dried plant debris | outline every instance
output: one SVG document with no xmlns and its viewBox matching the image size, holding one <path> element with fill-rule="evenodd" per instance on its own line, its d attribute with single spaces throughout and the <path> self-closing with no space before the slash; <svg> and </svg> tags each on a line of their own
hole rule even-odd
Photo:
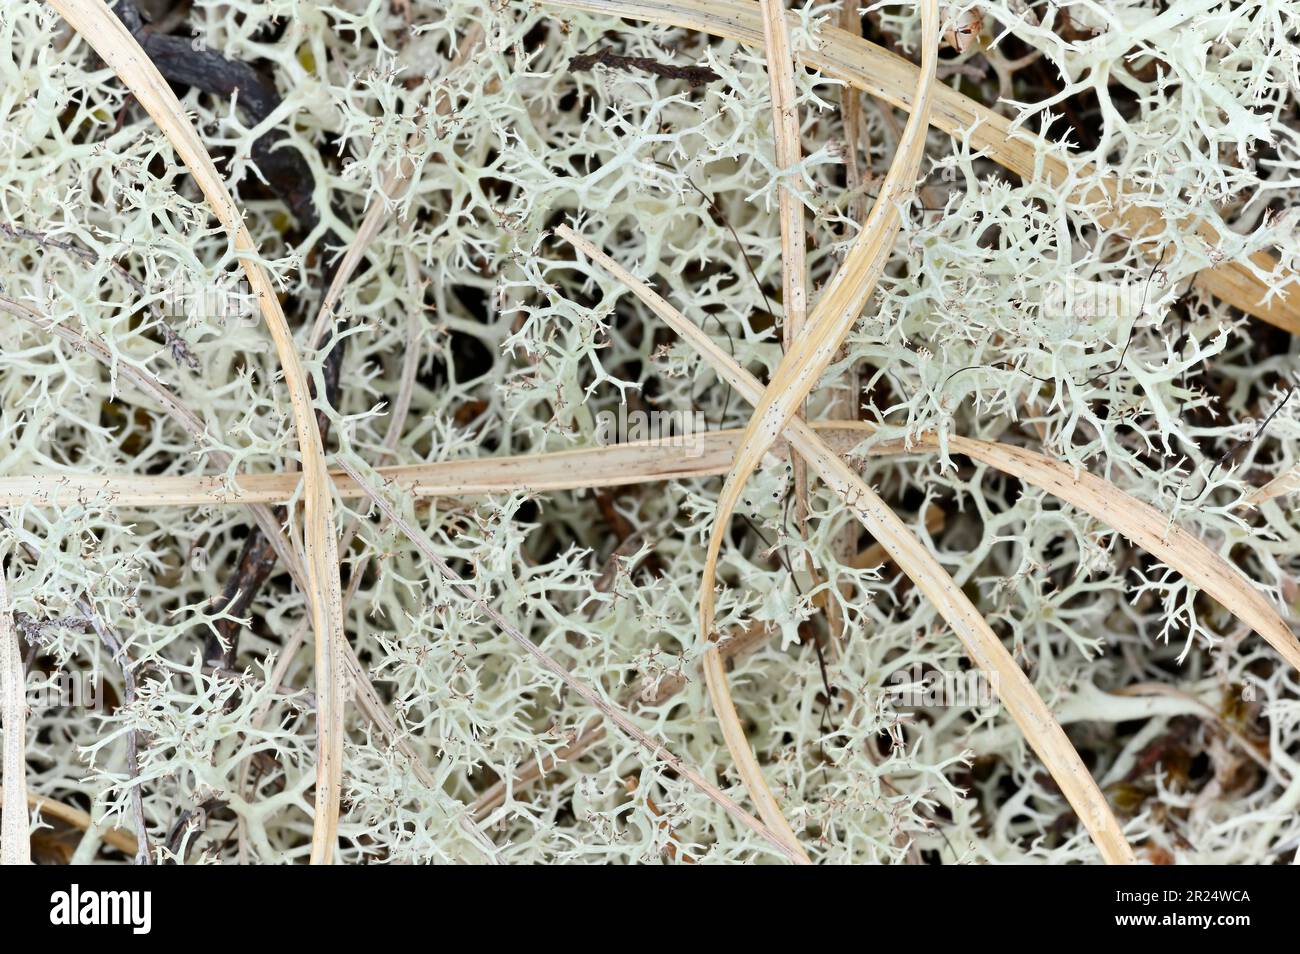
<svg viewBox="0 0 1300 954">
<path fill-rule="evenodd" d="M 918 4 L 731 0 L 394 3 L 387 0 L 19 0 L 0 15 L 0 642 L 4 858 L 41 863 L 1047 862 L 1268 863 L 1293 860 L 1300 834 L 1289 769 L 1300 741 L 1300 283 L 1299 2 L 942 2 L 931 25 Z M 855 248 L 879 245 L 874 291 L 838 314 L 833 281 Z M 701 592 L 725 478 L 735 472 L 735 518 L 717 532 L 716 589 Z M 735 710 L 714 714 L 705 672 Z M 908 123 L 932 59 L 921 119 Z M 782 415 L 751 419 L 757 398 Z"/>
<path fill-rule="evenodd" d="M 584 53 L 572 57 L 569 62 L 569 71 L 578 72 L 591 70 L 599 64 L 615 70 L 638 70 L 666 78 L 683 80 L 692 88 L 719 80 L 720 76 L 710 68 L 699 66 L 679 66 L 645 57 L 624 56 L 616 53 L 610 47 L 604 47 L 593 53 Z"/>
</svg>

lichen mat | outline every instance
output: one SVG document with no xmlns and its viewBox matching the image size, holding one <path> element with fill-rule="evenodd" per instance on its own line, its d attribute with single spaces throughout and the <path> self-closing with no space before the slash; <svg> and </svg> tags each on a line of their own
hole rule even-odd
<svg viewBox="0 0 1300 954">
<path fill-rule="evenodd" d="M 1134 2 L 884 6 L 733 0 L 297 4 L 293 19 L 252 0 L 204 5 L 23 0 L 0 13 L 8 53 L 0 63 L 0 649 L 4 860 L 19 863 L 572 863 L 1269 863 L 1292 858 L 1299 834 L 1293 760 L 1300 577 L 1297 218 L 1296 7 L 1197 1 L 1159 9 Z"/>
</svg>

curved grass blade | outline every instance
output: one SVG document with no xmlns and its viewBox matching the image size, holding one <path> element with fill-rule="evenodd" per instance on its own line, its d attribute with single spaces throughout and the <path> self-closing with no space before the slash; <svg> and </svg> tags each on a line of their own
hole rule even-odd
<svg viewBox="0 0 1300 954">
<path fill-rule="evenodd" d="M 1089 170 L 1068 164 L 1054 153 L 1056 146 L 1012 125 L 1011 121 L 942 83 L 935 91 L 930 121 L 937 129 L 969 141 L 971 148 L 1028 180 L 1039 179 L 1055 186 L 1071 182 Z M 823 24 L 818 33 L 818 43 L 796 53 L 806 67 L 842 81 L 892 105 L 911 111 L 918 69 L 903 58 L 842 29 Z M 759 48 L 763 43 L 763 26 L 757 6 L 749 0 L 594 0 L 541 0 L 542 4 L 686 28 L 736 40 Z M 1294 273 L 1281 267 L 1275 257 L 1262 250 L 1242 260 L 1227 261 L 1199 272 L 1195 285 L 1244 312 L 1294 334 L 1300 334 L 1300 287 L 1285 297 L 1274 294 L 1265 276 L 1292 277 Z M 1158 235 L 1168 226 L 1159 212 L 1123 201 L 1127 188 L 1118 180 L 1109 177 L 1096 189 L 1077 188 L 1069 197 L 1072 203 L 1093 205 L 1099 223 L 1123 232 L 1131 240 Z M 1223 237 L 1211 223 L 1201 220 L 1184 223 L 1212 248 L 1221 246 Z M 1161 249 L 1153 244 L 1148 253 L 1154 262 Z"/>
<path fill-rule="evenodd" d="M 25 689 L 23 655 L 10 607 L 3 568 L 0 566 L 0 716 L 3 720 L 3 791 L 0 795 L 0 865 L 31 865 L 26 774 L 26 727 L 27 701 Z"/>
<path fill-rule="evenodd" d="M 903 572 L 907 574 L 953 629 L 972 661 L 988 676 L 1011 716 L 1059 786 L 1108 863 L 1133 863 L 1134 854 L 1098 786 L 1046 704 L 971 602 L 910 529 L 805 422 L 793 418 L 784 431 L 792 447 L 805 458 L 830 489 L 839 494 Z M 717 373 L 753 405 L 763 392 L 760 383 L 668 302 L 568 226 L 558 226 L 556 232 L 608 271 L 708 360 Z"/>
<path fill-rule="evenodd" d="M 1244 500 L 1248 504 L 1257 505 L 1280 496 L 1300 490 L 1300 464 L 1275 477 L 1267 483 L 1249 493 Z"/>
<path fill-rule="evenodd" d="M 315 669 L 317 704 L 317 777 L 311 853 L 312 863 L 331 863 L 336 846 L 342 771 L 344 677 L 340 648 L 344 641 L 339 573 L 333 522 L 333 507 L 321 440 L 314 416 L 308 380 L 270 278 L 260 261 L 258 251 L 226 186 L 173 91 L 129 31 L 102 0 L 48 0 L 60 14 L 118 76 L 162 130 L 198 184 L 209 206 L 230 236 L 272 338 L 289 392 L 304 479 L 304 547 L 307 590 L 304 594 L 311 611 L 316 644 Z"/>
<path fill-rule="evenodd" d="M 859 235 L 813 311 L 806 332 L 792 340 L 768 386 L 756 404 L 730 472 L 719 495 L 701 580 L 700 611 L 701 639 L 714 642 L 717 565 L 730 520 L 745 483 L 789 420 L 796 415 L 858 317 L 882 272 L 902 220 L 898 202 L 912 188 L 919 170 L 928 126 L 929 105 L 935 78 L 939 32 L 938 0 L 921 0 L 923 65 L 915 97 L 917 107 L 910 116 L 891 167 Z M 775 828 L 780 812 L 757 767 L 738 720 L 716 649 L 706 651 L 704 669 L 714 710 L 718 715 L 730 750 L 766 822 Z"/>
</svg>

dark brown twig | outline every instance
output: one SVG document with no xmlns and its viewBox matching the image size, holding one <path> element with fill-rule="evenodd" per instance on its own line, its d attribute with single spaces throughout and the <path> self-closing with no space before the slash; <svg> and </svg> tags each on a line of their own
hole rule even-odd
<svg viewBox="0 0 1300 954">
<path fill-rule="evenodd" d="M 615 54 L 611 48 L 605 47 L 594 53 L 573 56 L 569 62 L 569 70 L 574 73 L 590 71 L 597 65 L 603 65 L 609 68 L 623 71 L 640 70 L 664 78 L 685 80 L 692 89 L 722 79 L 712 68 L 700 66 L 684 66 L 662 63 L 650 58 Z"/>
<path fill-rule="evenodd" d="M 282 102 L 273 85 L 266 83 L 252 66 L 199 47 L 188 37 L 161 34 L 147 24 L 132 0 L 117 0 L 115 12 L 168 82 L 191 86 L 216 97 L 233 98 L 252 125 L 265 121 Z M 260 528 L 252 527 L 244 542 L 234 574 L 229 578 L 216 605 L 222 614 L 205 642 L 204 661 L 221 668 L 234 668 L 242 619 L 247 616 L 254 600 L 278 563 L 276 554 Z M 266 184 L 289 207 L 304 234 L 314 232 L 322 219 L 314 200 L 315 179 L 302 154 L 290 145 L 284 131 L 275 127 L 252 142 L 251 156 Z M 325 400 L 333 407 L 338 407 L 344 336 L 339 336 L 323 362 Z M 323 445 L 329 436 L 329 417 L 322 411 L 317 412 L 317 423 Z M 320 242 L 323 248 L 342 244 L 333 231 L 327 229 Z M 323 285 L 329 287 L 334 267 L 325 265 Z"/>
</svg>

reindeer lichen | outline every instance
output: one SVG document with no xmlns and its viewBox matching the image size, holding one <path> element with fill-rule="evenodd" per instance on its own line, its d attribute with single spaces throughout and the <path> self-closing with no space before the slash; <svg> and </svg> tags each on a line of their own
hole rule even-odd
<svg viewBox="0 0 1300 954">
<path fill-rule="evenodd" d="M 1218 300 L 1199 283 L 1209 268 L 1269 251 L 1279 268 L 1251 267 L 1277 296 L 1299 296 L 1300 120 L 1295 1 L 983 0 L 944 8 L 966 31 L 940 61 L 939 82 L 1005 116 L 1071 172 L 1066 182 L 1005 171 L 966 137 L 930 129 L 922 171 L 878 290 L 808 403 L 808 418 L 851 417 L 879 425 L 848 456 L 971 598 L 1064 725 L 1142 857 L 1209 863 L 1267 862 L 1295 853 L 1300 677 L 1231 614 L 1103 522 L 949 447 L 953 435 L 1025 446 L 1097 475 L 1162 512 L 1240 569 L 1293 624 L 1300 607 L 1300 522 L 1292 496 L 1245 508 L 1243 493 L 1300 461 L 1297 339 Z M 741 365 L 765 380 L 781 359 L 781 184 L 806 206 L 811 301 L 834 273 L 893 157 L 904 114 L 823 74 L 796 69 L 803 162 L 777 168 L 764 51 L 695 31 L 546 3 L 352 0 L 158 0 L 137 6 L 165 32 L 254 70 L 280 101 L 261 119 L 247 97 L 174 84 L 256 239 L 315 385 L 327 452 L 361 469 L 601 447 L 603 414 L 663 412 L 719 429 L 744 427 L 750 412 L 691 347 L 550 230 L 568 222 L 680 308 Z M 315 776 L 314 676 L 304 594 L 280 565 L 237 614 L 224 599 L 254 522 L 241 505 L 125 506 L 106 493 L 59 505 L 11 498 L 6 480 L 24 475 L 240 478 L 299 467 L 287 389 L 230 245 L 162 133 L 107 66 L 45 3 L 23 0 L 0 9 L 0 295 L 107 347 L 113 366 L 0 309 L 0 535 L 11 611 L 32 686 L 66 672 L 103 684 L 95 705 L 33 705 L 26 726 L 27 789 L 91 813 L 73 859 L 126 860 L 102 840 L 111 827 L 147 837 L 152 860 L 279 863 L 309 856 Z M 965 673 L 970 666 L 941 616 L 861 532 L 845 500 L 813 482 L 807 538 L 792 517 L 793 474 L 782 449 L 748 482 L 720 568 L 717 630 L 735 642 L 728 677 L 750 741 L 803 846 L 815 862 L 1095 862 L 1099 854 L 1005 711 L 995 704 L 899 705 L 896 673 Z M 338 858 L 347 862 L 483 861 L 472 817 L 504 862 L 742 862 L 780 857 L 669 766 L 652 758 L 526 657 L 360 498 L 339 501 L 338 530 L 361 521 L 343 560 L 346 636 L 399 734 L 388 738 L 350 697 Z M 382 488 L 450 564 L 519 629 L 741 803 L 747 799 L 704 691 L 696 613 L 718 475 L 613 486 L 428 497 Z M 322 296 L 368 210 L 385 211 L 319 349 L 310 340 Z M 862 5 L 864 36 L 915 57 L 921 33 L 914 7 Z M 202 421 L 200 443 L 118 371 L 144 369 Z M 841 2 L 794 3 L 794 47 L 809 50 L 840 16 Z M 255 145 L 267 134 L 311 174 L 294 206 Z M 1140 237 L 1117 228 L 1099 189 L 1114 180 L 1157 224 Z M 327 356 L 340 343 L 343 365 L 332 404 Z M 395 167 L 410 179 L 398 198 L 382 188 Z M 299 501 L 279 513 L 298 546 Z M 864 173 L 856 194 L 846 171 L 850 150 Z M 849 131 L 843 103 L 856 97 L 862 122 Z"/>
</svg>

